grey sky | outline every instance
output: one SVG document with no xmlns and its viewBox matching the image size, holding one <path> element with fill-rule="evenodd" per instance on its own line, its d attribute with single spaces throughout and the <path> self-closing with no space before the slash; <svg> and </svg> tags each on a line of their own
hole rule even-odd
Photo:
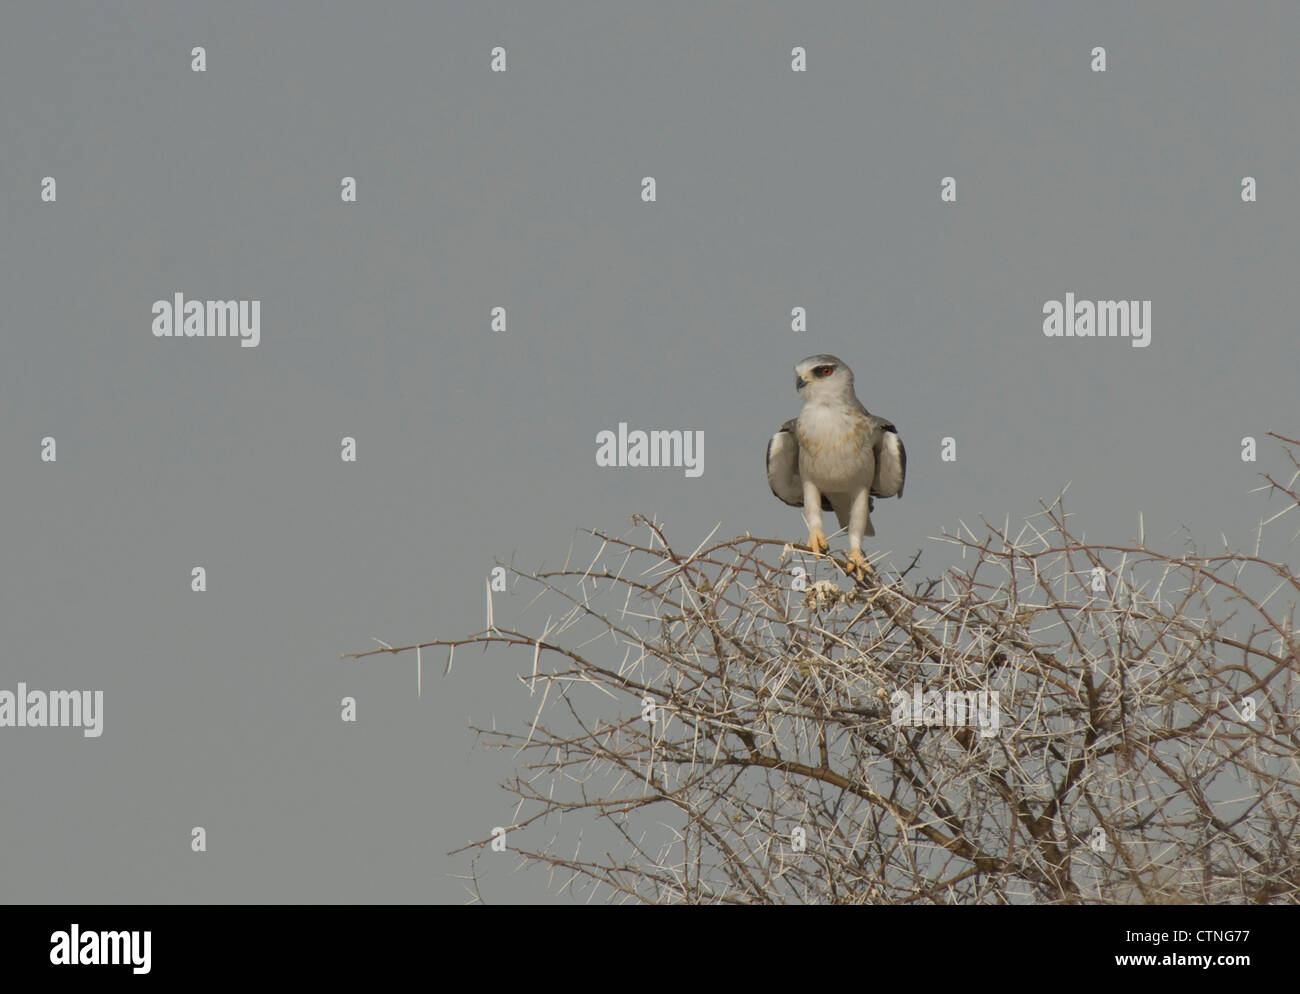
<svg viewBox="0 0 1300 994">
<path fill-rule="evenodd" d="M 510 819 L 506 757 L 473 752 L 465 717 L 510 723 L 531 712 L 515 677 L 529 658 L 491 654 L 425 662 L 423 698 L 415 698 L 414 659 L 339 660 L 339 653 L 476 631 L 483 623 L 483 579 L 497 556 L 526 567 L 563 558 L 576 527 L 623 530 L 632 512 L 657 515 L 688 549 L 711 529 L 800 538 L 801 516 L 769 494 L 761 465 L 768 435 L 798 410 L 790 369 L 800 356 L 830 351 L 853 366 L 862 402 L 895 421 L 910 453 L 906 498 L 878 505 L 868 551 L 947 562 L 928 537 L 963 520 L 1022 518 L 1064 486 L 1088 538 L 1126 541 L 1144 512 L 1147 535 L 1247 544 L 1264 505 L 1245 495 L 1275 456 L 1264 431 L 1297 432 L 1294 281 L 1300 259 L 1300 85 L 1292 68 L 1300 11 L 1293 3 L 1007 4 L 618 3 L 422 4 L 55 4 L 8 8 L 0 18 L 0 205 L 0 453 L 5 458 L 0 684 L 104 690 L 104 735 L 0 728 L 0 856 L 6 901 L 460 901 L 463 860 L 442 854 Z M 261 300 L 261 344 L 153 338 L 150 306 L 173 295 Z M 1065 296 L 1152 300 L 1152 343 L 1043 337 L 1042 305 Z M 598 468 L 596 434 L 618 426 L 703 430 L 705 470 Z M 491 867 L 485 893 L 497 900 L 549 900 L 544 879 Z M 1261 438 L 1261 464 L 1240 462 L 1241 436 Z M 340 204 L 339 181 L 357 176 L 360 202 Z M 506 46 L 509 72 L 487 71 L 492 46 Z M 508 308 L 508 332 L 488 331 L 489 308 Z M 358 697 L 359 722 L 338 720 L 343 695 Z M 957 178 L 958 204 L 940 203 L 941 177 Z M 358 438 L 358 463 L 339 461 L 342 436 Z M 792 46 L 808 48 L 809 72 L 790 72 Z M 208 829 L 208 853 L 190 853 L 192 826 Z M 208 592 L 189 591 L 192 566 L 208 568 Z M 791 307 L 808 308 L 809 331 L 789 330 Z M 658 203 L 640 202 L 641 177 L 656 177 Z M 43 176 L 58 180 L 58 203 L 40 203 Z M 957 438 L 957 463 L 939 462 L 942 437 Z M 1092 46 L 1106 47 L 1108 72 L 1089 71 Z M 1258 178 L 1259 203 L 1241 203 L 1245 175 Z M 57 438 L 57 464 L 39 461 L 44 436 Z M 189 70 L 194 45 L 207 48 L 207 72 Z"/>
</svg>

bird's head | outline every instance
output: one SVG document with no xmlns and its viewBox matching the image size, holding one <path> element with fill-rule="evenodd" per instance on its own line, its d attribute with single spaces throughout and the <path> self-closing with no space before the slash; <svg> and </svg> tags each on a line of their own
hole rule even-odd
<svg viewBox="0 0 1300 994">
<path fill-rule="evenodd" d="M 795 366 L 795 385 L 800 397 L 806 402 L 813 399 L 830 399 L 854 397 L 852 370 L 837 357 L 826 354 L 817 354 L 800 360 Z"/>
</svg>

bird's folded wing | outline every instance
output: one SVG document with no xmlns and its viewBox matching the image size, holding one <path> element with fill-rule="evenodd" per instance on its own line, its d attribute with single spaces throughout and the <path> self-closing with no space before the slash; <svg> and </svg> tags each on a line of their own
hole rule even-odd
<svg viewBox="0 0 1300 994">
<path fill-rule="evenodd" d="M 875 439 L 873 446 L 875 461 L 875 470 L 871 491 L 871 495 L 883 497 L 901 497 L 904 489 L 906 466 L 906 451 L 894 425 L 879 418 L 878 431 L 873 432 Z"/>
<path fill-rule="evenodd" d="M 795 430 L 797 419 L 790 419 L 769 440 L 766 455 L 766 471 L 770 487 L 774 495 L 787 504 L 801 507 L 803 503 L 803 486 L 799 471 L 799 446 Z M 829 501 L 823 494 L 822 510 L 832 509 Z"/>
</svg>

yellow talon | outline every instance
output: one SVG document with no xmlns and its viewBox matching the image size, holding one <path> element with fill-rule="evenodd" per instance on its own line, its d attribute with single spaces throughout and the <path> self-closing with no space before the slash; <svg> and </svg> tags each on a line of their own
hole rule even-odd
<svg viewBox="0 0 1300 994">
<path fill-rule="evenodd" d="M 858 578 L 864 580 L 874 572 L 870 563 L 863 555 L 860 550 L 852 549 L 848 555 L 848 572 Z"/>
</svg>

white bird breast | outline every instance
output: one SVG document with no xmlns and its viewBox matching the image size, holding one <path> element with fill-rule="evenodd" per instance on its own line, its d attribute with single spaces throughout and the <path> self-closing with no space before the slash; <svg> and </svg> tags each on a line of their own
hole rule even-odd
<svg viewBox="0 0 1300 994">
<path fill-rule="evenodd" d="M 874 473 L 874 457 L 867 444 L 864 422 L 841 410 L 835 410 L 823 405 L 811 405 L 802 412 L 798 422 L 800 439 L 799 468 L 802 477 L 827 493 L 852 492 L 871 485 Z"/>
</svg>

